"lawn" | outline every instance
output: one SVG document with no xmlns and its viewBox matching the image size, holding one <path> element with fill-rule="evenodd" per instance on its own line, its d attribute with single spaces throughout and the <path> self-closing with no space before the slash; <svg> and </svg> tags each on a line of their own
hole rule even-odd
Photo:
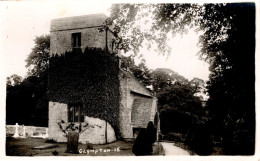
<svg viewBox="0 0 260 161">
<path fill-rule="evenodd" d="M 67 143 L 46 143 L 46 139 L 28 138 L 17 138 L 7 137 L 6 140 L 6 155 L 9 156 L 53 156 L 53 154 L 57 154 L 59 156 L 133 156 L 132 149 L 133 142 L 131 142 L 117 141 L 109 144 L 103 145 L 94 145 L 90 146 L 85 144 L 79 144 L 78 148 L 82 153 L 77 154 L 65 153 L 67 147 Z M 33 148 L 39 146 L 43 145 L 47 145 L 48 144 L 52 144 L 56 145 L 56 147 L 45 149 L 39 150 L 41 149 L 35 149 Z M 154 155 L 161 155 L 162 148 L 156 144 L 155 144 L 153 148 L 154 150 Z M 120 149 L 120 151 L 117 150 Z"/>
</svg>

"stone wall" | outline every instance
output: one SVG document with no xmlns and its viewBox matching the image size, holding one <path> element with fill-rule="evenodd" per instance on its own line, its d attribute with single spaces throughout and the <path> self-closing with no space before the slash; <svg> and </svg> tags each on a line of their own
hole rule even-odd
<svg viewBox="0 0 260 161">
<path fill-rule="evenodd" d="M 68 108 L 67 104 L 60 103 L 56 102 L 49 102 L 49 138 L 54 140 L 58 142 L 66 142 L 67 140 L 66 136 L 65 135 L 60 129 L 58 122 L 61 122 L 62 119 L 64 122 L 68 122 Z"/>
<path fill-rule="evenodd" d="M 88 29 L 83 29 L 73 30 L 63 31 L 51 32 L 50 35 L 51 39 L 50 40 L 50 53 L 51 55 L 56 54 L 62 54 L 72 49 L 72 33 L 82 32 L 81 33 L 81 48 L 82 50 L 86 48 L 84 47 L 94 47 L 105 48 L 105 33 L 100 33 L 97 28 L 86 28 Z"/>
<path fill-rule="evenodd" d="M 151 111 L 150 120 L 150 121 L 154 122 L 154 120 L 156 113 L 158 109 L 157 108 L 157 98 L 153 98 Z"/>
<path fill-rule="evenodd" d="M 79 137 L 79 142 L 83 143 L 84 144 L 88 142 L 90 143 L 97 144 L 105 144 L 105 131 L 106 123 L 105 121 L 98 118 L 90 117 L 85 116 L 85 123 L 89 124 L 88 125 L 87 130 L 84 131 Z M 114 130 L 111 125 L 107 122 L 107 142 L 110 143 L 116 140 L 115 134 Z"/>
<path fill-rule="evenodd" d="M 130 90 L 128 87 L 128 81 L 127 76 L 123 73 L 125 72 L 120 71 L 119 73 L 120 87 L 120 96 L 119 113 L 119 123 L 121 135 L 124 138 L 132 138 L 133 136 L 131 121 L 131 105 L 130 107 L 131 100 L 129 99 L 130 97 Z"/>
<path fill-rule="evenodd" d="M 61 125 L 64 130 L 68 124 L 68 108 L 66 104 L 59 103 L 55 102 L 49 102 L 49 139 L 52 139 L 58 142 L 67 142 L 67 140 L 66 136 L 62 131 L 58 124 L 61 120 L 65 121 Z M 85 116 L 84 119 L 84 123 L 81 123 L 88 126 L 84 127 L 87 129 L 82 128 L 83 132 L 80 134 L 79 138 L 79 142 L 84 144 L 88 143 L 99 144 L 103 144 L 106 142 L 105 137 L 105 132 L 106 122 L 103 120 L 97 118 Z M 112 142 L 116 140 L 114 129 L 112 127 L 108 122 L 107 124 L 107 141 L 108 143 Z M 76 126 L 79 126 L 79 123 L 75 123 Z"/>
<path fill-rule="evenodd" d="M 146 128 L 150 120 L 151 114 L 152 103 L 153 99 L 148 97 L 144 97 L 139 95 L 133 94 L 131 94 L 131 109 L 132 107 L 131 116 L 131 124 L 136 128 Z"/>
<path fill-rule="evenodd" d="M 146 128 L 147 125 L 151 118 L 155 118 L 150 116 L 152 106 L 155 111 L 155 104 L 154 106 L 151 104 L 156 103 L 148 90 L 130 73 L 126 71 L 120 70 L 119 74 L 120 86 L 120 99 L 119 116 L 120 130 L 121 134 L 124 139 L 131 139 L 134 137 L 133 134 L 133 127 L 137 127 Z M 137 111 L 133 111 L 133 104 L 135 100 L 142 102 L 137 105 L 140 106 L 140 112 L 142 116 L 136 114 L 131 112 L 135 112 Z M 152 114 L 156 114 L 153 110 Z M 134 119 L 135 121 L 131 120 Z M 132 116 L 135 115 L 137 116 Z"/>
<path fill-rule="evenodd" d="M 72 49 L 72 33 L 76 33 L 80 32 L 81 34 L 81 49 L 83 50 L 87 47 L 93 47 L 105 49 L 105 32 L 99 32 L 98 28 L 100 28 L 97 26 L 101 26 L 107 17 L 105 15 L 101 14 L 98 14 L 94 15 L 80 16 L 74 17 L 64 18 L 52 20 L 51 25 L 50 38 L 50 53 L 51 55 L 56 54 L 62 54 Z M 109 51 L 112 51 L 112 38 L 114 38 L 113 34 L 110 32 L 108 32 L 108 45 Z"/>
</svg>

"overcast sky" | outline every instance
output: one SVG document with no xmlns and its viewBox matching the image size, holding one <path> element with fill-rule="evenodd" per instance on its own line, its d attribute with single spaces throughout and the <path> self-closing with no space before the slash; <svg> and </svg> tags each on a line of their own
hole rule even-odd
<svg viewBox="0 0 260 161">
<path fill-rule="evenodd" d="M 14 2 L 1 2 L 0 10 L 1 24 L 5 24 L 1 28 L 1 50 L 4 54 L 4 75 L 9 76 L 13 74 L 17 74 L 24 77 L 27 71 L 25 67 L 25 60 L 30 52 L 34 45 L 34 38 L 43 34 L 49 34 L 50 26 L 50 19 L 57 18 L 83 15 L 97 13 L 102 13 L 109 14 L 108 10 L 111 4 L 105 1 L 100 3 L 77 1 L 77 3 L 71 3 L 74 1 L 48 1 L 34 2 L 30 1 L 26 2 Z M 148 67 L 152 69 L 159 68 L 169 68 L 189 79 L 196 77 L 200 78 L 204 80 L 208 80 L 209 71 L 208 70 L 208 64 L 203 61 L 200 61 L 196 55 L 197 51 L 199 50 L 197 46 L 198 40 L 198 36 L 195 32 L 191 31 L 182 38 L 178 36 L 173 39 L 169 42 L 173 50 L 171 55 L 166 61 L 166 57 L 159 56 L 155 53 L 142 50 L 141 52 L 145 53 L 145 57 Z"/>
</svg>

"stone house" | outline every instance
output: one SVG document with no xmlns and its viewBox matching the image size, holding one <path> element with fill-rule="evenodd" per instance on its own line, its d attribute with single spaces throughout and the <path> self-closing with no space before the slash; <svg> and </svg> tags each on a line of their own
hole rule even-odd
<svg viewBox="0 0 260 161">
<path fill-rule="evenodd" d="M 157 100 L 134 76 L 130 71 L 127 71 L 120 68 L 120 60 L 119 63 L 119 75 L 118 73 L 120 98 L 119 101 L 119 112 L 118 116 L 119 122 L 119 130 L 122 138 L 126 140 L 131 140 L 135 138 L 141 128 L 146 128 L 149 121 L 153 121 L 159 131 L 159 121 L 154 121 L 159 119 L 157 108 Z M 112 32 L 108 32 L 107 37 L 106 36 L 104 32 L 99 32 L 98 28 L 100 27 L 107 18 L 104 14 L 94 14 L 92 15 L 80 16 L 74 17 L 55 19 L 51 21 L 50 42 L 50 53 L 52 57 L 55 54 L 61 54 L 74 48 L 96 47 L 104 49 L 106 48 L 106 37 L 109 51 L 113 50 L 112 40 L 114 36 Z M 84 131 L 79 138 L 79 142 L 84 143 L 103 144 L 107 142 L 112 142 L 116 140 L 115 132 L 112 126 L 104 120 L 88 116 L 87 114 L 82 112 L 81 108 L 76 105 L 70 105 L 63 102 L 57 102 L 49 101 L 49 138 L 61 142 L 66 142 L 67 138 L 62 133 L 59 123 L 61 120 L 65 122 L 65 124 L 70 122 L 79 123 L 86 123 L 92 127 Z"/>
</svg>

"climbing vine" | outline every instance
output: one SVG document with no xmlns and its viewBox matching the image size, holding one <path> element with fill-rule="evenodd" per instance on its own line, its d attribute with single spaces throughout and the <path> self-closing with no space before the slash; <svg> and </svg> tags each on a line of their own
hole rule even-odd
<svg viewBox="0 0 260 161">
<path fill-rule="evenodd" d="M 48 93 L 50 101 L 71 104 L 79 103 L 83 105 L 83 111 L 86 116 L 99 118 L 108 121 L 114 129 L 117 137 L 120 137 L 119 130 L 118 116 L 119 110 L 119 81 L 118 76 L 119 70 L 118 63 L 119 59 L 115 56 L 100 49 L 96 48 L 86 48 L 83 54 L 81 49 L 77 49 L 67 52 L 63 54 L 54 54 L 49 60 L 49 80 Z"/>
</svg>

